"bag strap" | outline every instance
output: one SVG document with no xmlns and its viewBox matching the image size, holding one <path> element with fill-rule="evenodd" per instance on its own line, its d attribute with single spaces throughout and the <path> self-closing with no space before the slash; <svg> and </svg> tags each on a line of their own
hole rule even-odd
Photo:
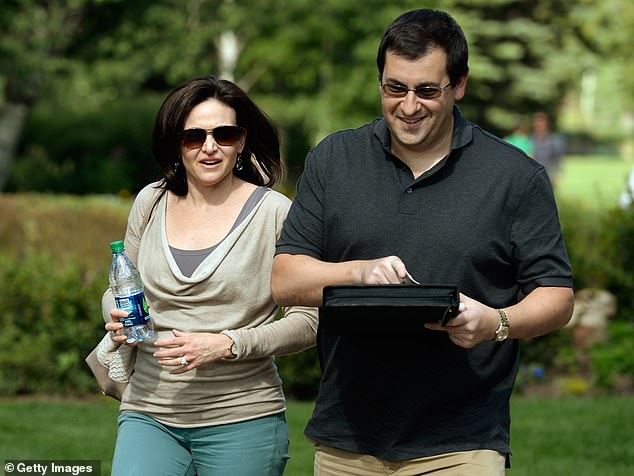
<svg viewBox="0 0 634 476">
<path fill-rule="evenodd" d="M 154 199 L 146 214 L 144 216 L 143 221 L 141 227 L 141 236 L 142 236 L 148 224 L 153 212 L 161 198 L 166 193 L 167 189 L 163 188 L 158 194 L 156 194 Z"/>
</svg>

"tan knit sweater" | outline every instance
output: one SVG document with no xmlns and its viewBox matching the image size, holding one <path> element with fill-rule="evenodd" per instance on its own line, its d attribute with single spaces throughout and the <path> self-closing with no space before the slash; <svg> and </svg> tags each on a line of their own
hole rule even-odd
<svg viewBox="0 0 634 476">
<path fill-rule="evenodd" d="M 171 426 L 192 427 L 235 422 L 277 413 L 285 410 L 285 401 L 273 356 L 301 351 L 314 345 L 317 325 L 317 313 L 315 308 L 293 307 L 286 309 L 285 318 L 274 320 L 277 308 L 272 299 L 270 287 L 270 273 L 277 239 L 290 204 L 285 196 L 272 190 L 268 191 L 250 213 L 199 266 L 190 278 L 182 274 L 170 252 L 165 229 L 166 194 L 160 198 L 143 232 L 144 217 L 158 193 L 151 183 L 139 193 L 130 212 L 125 239 L 126 254 L 137 264 L 143 279 L 151 316 L 159 337 L 172 337 L 172 328 L 187 332 L 225 332 L 236 342 L 238 358 L 211 363 L 180 375 L 172 375 L 151 354 L 157 349 L 151 345 L 140 346 L 131 380 L 122 398 L 120 410 L 143 412 Z M 105 319 L 114 305 L 112 294 L 107 290 L 102 303 Z"/>
</svg>

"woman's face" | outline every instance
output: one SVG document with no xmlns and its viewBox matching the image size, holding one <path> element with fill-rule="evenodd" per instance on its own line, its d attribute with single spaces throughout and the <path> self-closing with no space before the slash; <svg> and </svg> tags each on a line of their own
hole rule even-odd
<svg viewBox="0 0 634 476">
<path fill-rule="evenodd" d="M 231 145 L 219 145 L 211 133 L 207 133 L 204 143 L 200 147 L 189 148 L 181 144 L 181 152 L 182 160 L 186 173 L 188 184 L 194 187 L 204 187 L 215 186 L 227 180 L 232 178 L 232 172 L 239 154 L 244 148 L 246 135 L 242 134 L 238 141 Z M 184 130 L 196 128 L 210 131 L 220 126 L 237 126 L 235 110 L 216 99 L 208 99 L 194 107 L 185 121 Z"/>
</svg>

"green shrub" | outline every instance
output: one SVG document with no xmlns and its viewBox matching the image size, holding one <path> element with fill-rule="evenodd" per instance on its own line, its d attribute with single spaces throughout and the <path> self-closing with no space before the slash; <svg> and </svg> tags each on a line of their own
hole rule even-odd
<svg viewBox="0 0 634 476">
<path fill-rule="evenodd" d="M 606 275 L 605 287 L 616 296 L 619 308 L 619 318 L 634 322 L 634 206 L 626 210 L 614 209 L 608 213 L 602 223 L 601 234 L 603 240 L 601 244 L 602 253 L 605 258 L 609 271 Z"/>
<path fill-rule="evenodd" d="M 609 210 L 587 209 L 580 209 L 576 203 L 563 201 L 559 206 L 563 232 L 573 270 L 575 289 L 592 288 L 606 289 L 616 296 L 618 305 L 618 319 L 634 322 L 634 207 L 624 210 L 614 208 Z"/>
<path fill-rule="evenodd" d="M 4 394 L 23 394 L 43 392 L 63 394 L 80 394 L 94 388 L 94 383 L 88 378 L 83 360 L 85 356 L 103 334 L 99 297 L 104 289 L 103 280 L 93 278 L 95 273 L 86 273 L 72 264 L 62 264 L 46 252 L 30 251 L 19 256 L 3 254 L 0 258 L 0 310 L 0 327 L 4 330 L 0 335 L 0 380 Z"/>
<path fill-rule="evenodd" d="M 123 236 L 129 201 L 61 196 L 24 195 L 12 196 L 5 195 L 0 198 L 3 219 L 0 223 L 0 343 L 0 392 L 5 395 L 26 394 L 44 392 L 59 394 L 79 394 L 96 391 L 95 383 L 84 362 L 85 357 L 103 335 L 103 322 L 101 316 L 100 297 L 107 285 L 107 270 L 110 262 L 109 241 Z"/>
<path fill-rule="evenodd" d="M 608 325 L 608 338 L 606 342 L 595 344 L 591 350 L 591 355 L 592 365 L 595 383 L 601 388 L 609 391 L 614 390 L 618 390 L 619 380 L 622 377 L 625 387 L 634 385 L 634 324 L 630 322 L 613 322 Z"/>
<path fill-rule="evenodd" d="M 607 276 L 610 271 L 601 247 L 602 233 L 602 211 L 597 209 L 580 209 L 578 203 L 568 200 L 560 200 L 559 207 L 560 219 L 569 257 L 573 271 L 574 287 L 579 290 L 588 287 L 603 287 L 607 281 Z"/>
<path fill-rule="evenodd" d="M 98 109 L 78 108 L 73 104 L 38 103 L 27 119 L 24 136 L 16 158 L 12 166 L 7 186 L 8 192 L 32 192 L 86 194 L 130 192 L 135 193 L 149 181 L 158 176 L 159 169 L 153 160 L 150 150 L 150 137 L 155 115 L 160 106 L 161 98 L 149 95 L 130 100 L 115 100 Z"/>
<path fill-rule="evenodd" d="M 286 396 L 297 400 L 315 400 L 321 377 L 321 368 L 320 368 L 316 349 L 313 348 L 300 353 L 285 356 L 277 357 L 275 362 L 282 380 L 284 391 Z"/>
</svg>

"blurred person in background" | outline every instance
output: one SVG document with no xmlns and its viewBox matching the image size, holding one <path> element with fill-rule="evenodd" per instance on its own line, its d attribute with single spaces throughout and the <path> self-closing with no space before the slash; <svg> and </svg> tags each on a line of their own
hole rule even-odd
<svg viewBox="0 0 634 476">
<path fill-rule="evenodd" d="M 532 122 L 532 136 L 533 150 L 532 157 L 539 163 L 545 167 L 553 185 L 556 186 L 560 180 L 561 176 L 563 161 L 566 151 L 566 142 L 564 136 L 558 133 L 553 132 L 552 127 L 551 120 L 548 114 L 544 112 L 537 112 L 533 115 Z"/>
<path fill-rule="evenodd" d="M 523 151 L 527 154 L 532 156 L 534 151 L 533 142 L 527 127 L 522 124 L 519 124 L 512 130 L 510 134 L 504 137 L 505 140 Z"/>
<path fill-rule="evenodd" d="M 400 284 L 410 275 L 423 284 L 441 283 L 455 285 L 460 290 L 461 312 L 445 326 L 429 323 L 420 335 L 358 337 L 327 334 L 318 329 L 317 346 L 323 375 L 315 407 L 304 434 L 315 443 L 314 469 L 317 476 L 411 474 L 489 476 L 503 474 L 510 463 L 510 399 L 518 366 L 519 340 L 544 334 L 563 326 L 570 318 L 573 304 L 572 277 L 552 189 L 545 168 L 517 149 L 465 119 L 455 104 L 465 96 L 468 73 L 468 44 L 459 25 L 445 12 L 423 9 L 403 13 L 384 33 L 377 56 L 380 95 L 383 117 L 361 127 L 333 133 L 310 151 L 277 247 L 271 284 L 276 301 L 283 305 L 321 305 L 325 285 Z M 392 325 L 389 314 L 384 316 L 386 329 Z"/>
<path fill-rule="evenodd" d="M 315 308 L 286 308 L 284 318 L 275 320 L 278 309 L 271 296 L 270 277 L 276 241 L 290 205 L 288 198 L 269 188 L 281 177 L 282 167 L 277 130 L 266 115 L 236 84 L 210 76 L 191 79 L 175 88 L 164 101 L 156 117 L 152 138 L 152 152 L 163 173 L 163 179 L 142 189 L 132 207 L 125 236 L 125 250 L 140 271 L 157 336 L 155 343 L 138 346 L 134 372 L 122 397 L 112 475 L 221 475 L 282 476 L 288 457 L 288 434 L 282 385 L 274 363 L 274 356 L 301 351 L 314 345 L 317 324 Z M 119 321 L 126 313 L 115 309 L 112 293 L 106 292 L 102 305 L 113 321 L 105 325 L 119 344 L 126 345 Z"/>
</svg>

